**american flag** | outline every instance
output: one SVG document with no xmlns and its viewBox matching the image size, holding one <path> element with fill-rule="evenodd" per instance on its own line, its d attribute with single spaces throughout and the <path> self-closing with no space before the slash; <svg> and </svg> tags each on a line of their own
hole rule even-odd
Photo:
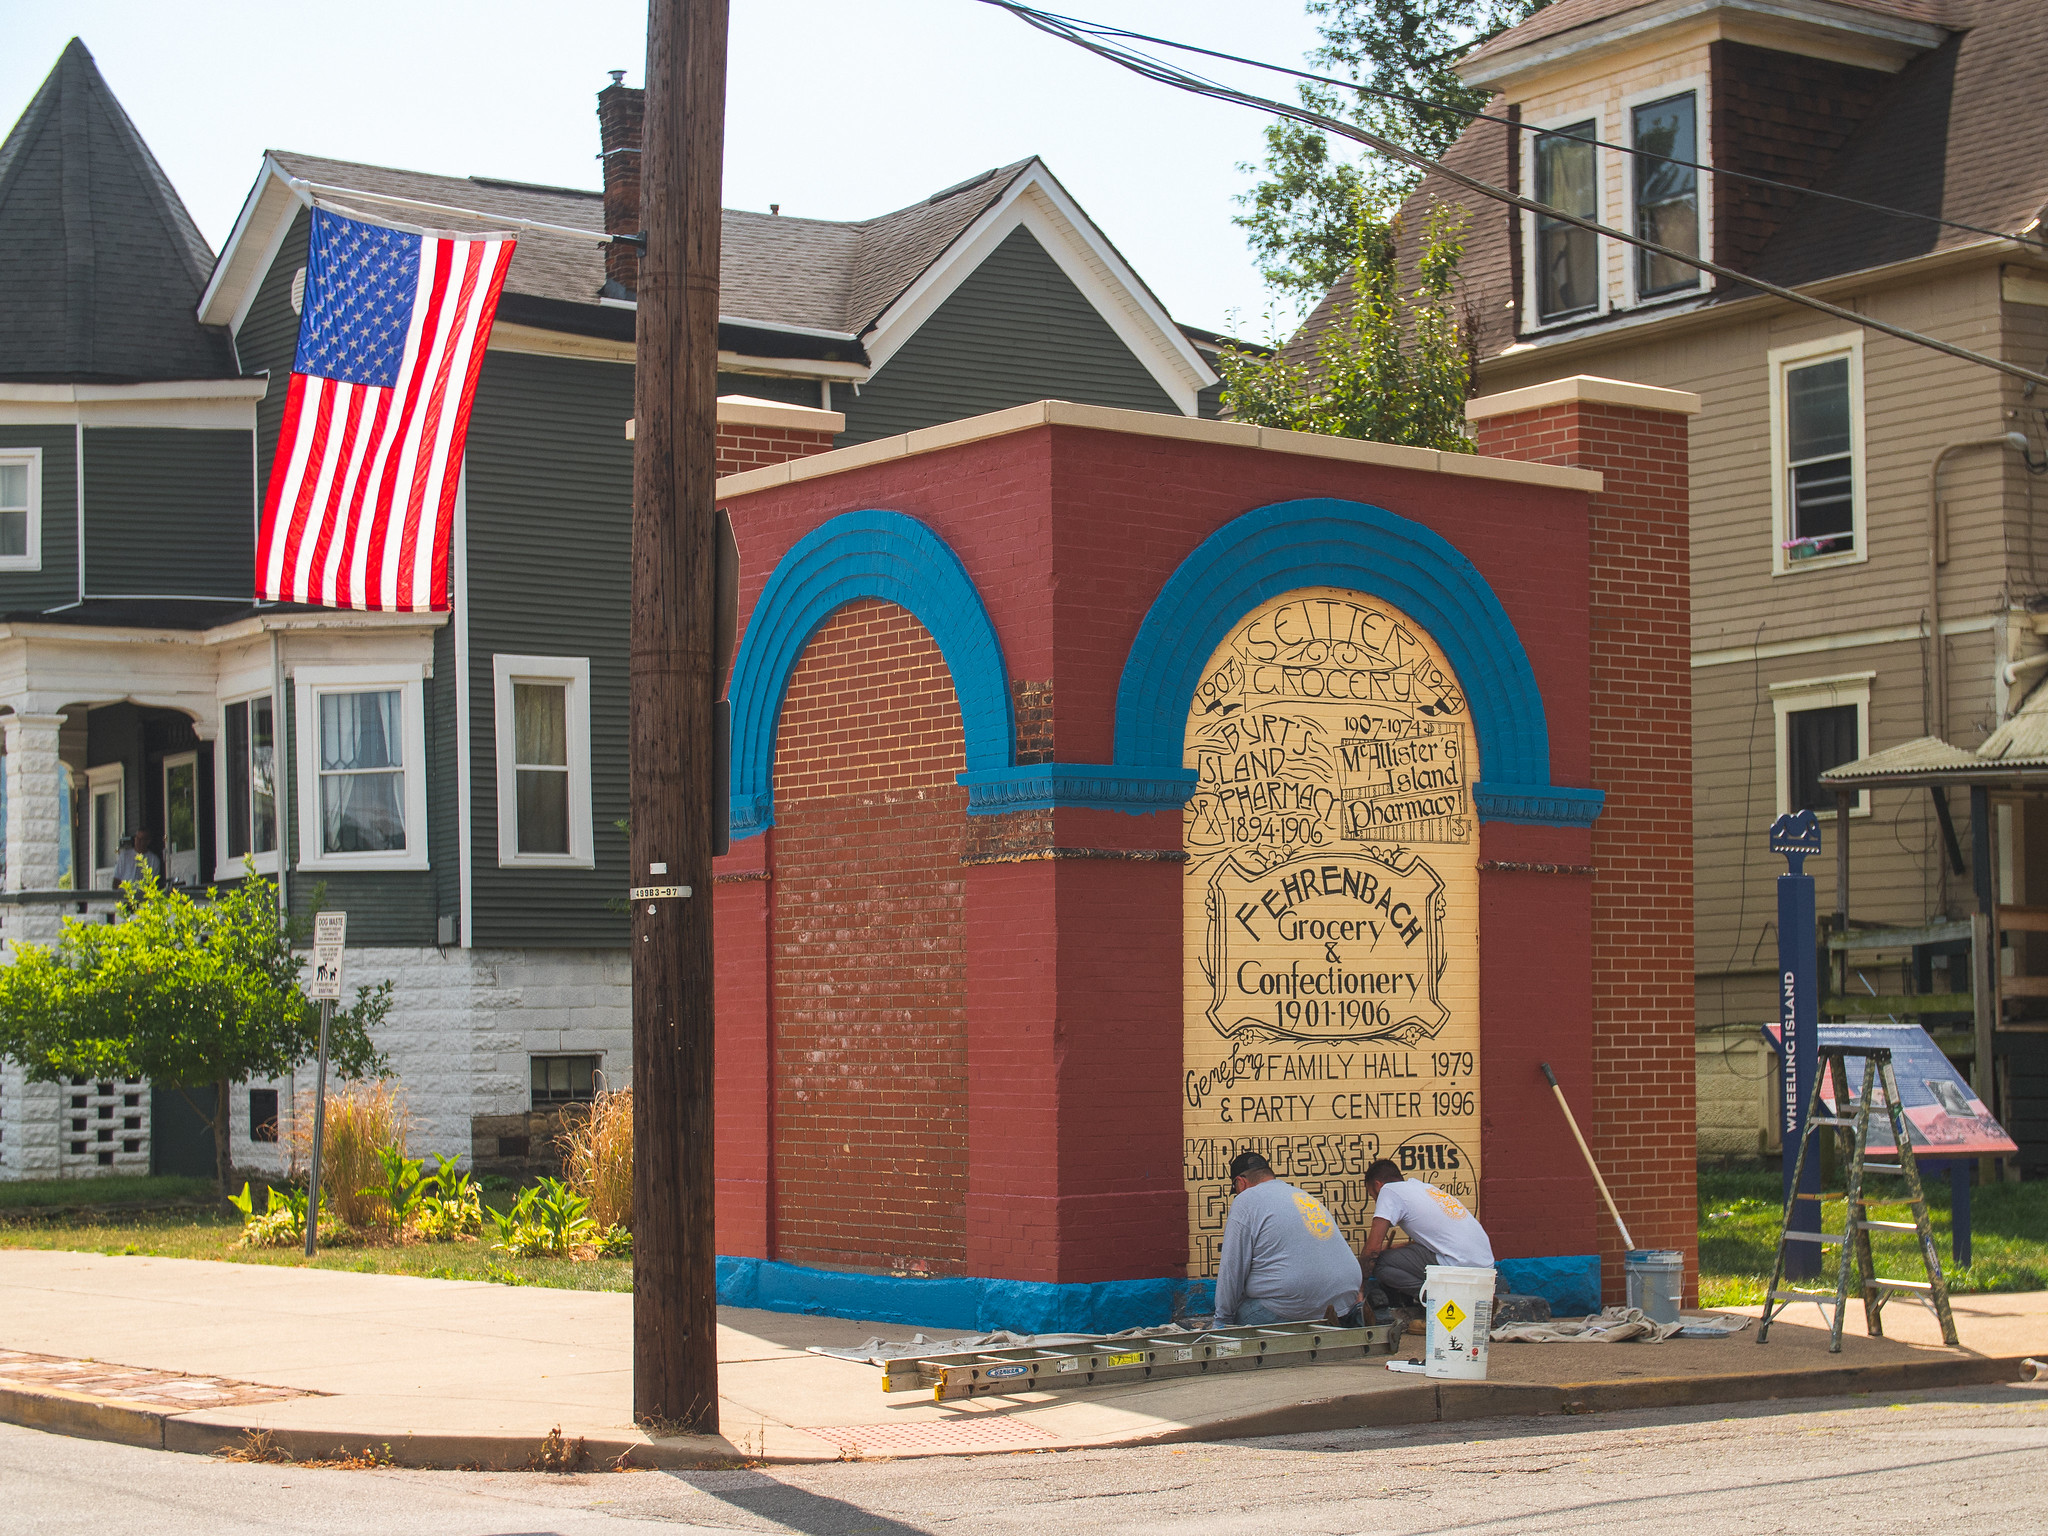
<svg viewBox="0 0 2048 1536">
<path fill-rule="evenodd" d="M 304 283 L 300 332 L 259 535 L 257 597 L 340 608 L 394 611 L 443 611 L 449 607 L 449 567 L 453 509 L 478 373 L 515 241 L 499 236 L 454 237 L 394 230 L 315 207 Z"/>
</svg>

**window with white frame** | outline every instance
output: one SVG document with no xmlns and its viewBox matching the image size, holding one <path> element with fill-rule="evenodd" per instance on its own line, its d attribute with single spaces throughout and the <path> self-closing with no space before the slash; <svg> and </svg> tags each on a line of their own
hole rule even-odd
<svg viewBox="0 0 2048 1536">
<path fill-rule="evenodd" d="M 225 704 L 219 740 L 217 781 L 221 798 L 217 813 L 220 826 L 221 856 L 217 879 L 239 876 L 244 858 L 253 858 L 259 871 L 275 872 L 278 825 L 275 782 L 276 740 L 273 698 L 267 693 Z"/>
<path fill-rule="evenodd" d="M 590 776 L 589 659 L 498 654 L 493 659 L 500 865 L 505 867 L 546 866 L 592 867 L 594 863 Z"/>
<path fill-rule="evenodd" d="M 1868 755 L 1870 688 L 1875 672 L 1773 684 L 1770 689 L 1776 722 L 1777 804 L 1780 815 L 1810 809 L 1823 819 L 1837 814 L 1837 792 L 1821 783 L 1820 776 L 1828 770 Z M 1869 814 L 1867 791 L 1858 791 L 1852 799 L 1851 815 Z"/>
<path fill-rule="evenodd" d="M 1630 110 L 1633 148 L 1633 222 L 1636 235 L 1687 255 L 1699 255 L 1703 247 L 1698 173 L 1690 162 L 1698 162 L 1697 95 L 1688 91 L 1635 105 Z M 1635 297 L 1646 299 L 1699 288 L 1700 270 L 1682 261 L 1639 248 L 1635 252 Z"/>
<path fill-rule="evenodd" d="M 1588 230 L 1547 214 L 1534 215 L 1534 262 L 1537 320 L 1544 324 L 1597 310 L 1601 297 L 1601 267 L 1598 237 Z M 1600 213 L 1596 121 L 1591 118 L 1536 135 L 1532 149 L 1532 192 L 1537 201 L 1563 212 L 1596 221 Z"/>
<path fill-rule="evenodd" d="M 297 668 L 295 672 L 300 809 L 299 866 L 308 869 L 415 869 L 428 867 L 422 669 L 416 665 L 390 668 L 358 667 Z"/>
<path fill-rule="evenodd" d="M 38 570 L 40 566 L 41 496 L 42 449 L 38 448 L 0 448 L 0 570 Z"/>
<path fill-rule="evenodd" d="M 1771 350 L 1773 501 L 1777 573 L 1865 558 L 1861 334 Z"/>
</svg>

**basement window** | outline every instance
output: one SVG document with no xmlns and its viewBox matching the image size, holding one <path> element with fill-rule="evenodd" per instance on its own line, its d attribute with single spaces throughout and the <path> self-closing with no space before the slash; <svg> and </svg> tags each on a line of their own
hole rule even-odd
<svg viewBox="0 0 2048 1536">
<path fill-rule="evenodd" d="M 595 1097 L 603 1057 L 593 1055 L 537 1056 L 531 1058 L 531 1102 L 534 1109 L 543 1109 L 566 1104 L 591 1102 Z"/>
</svg>

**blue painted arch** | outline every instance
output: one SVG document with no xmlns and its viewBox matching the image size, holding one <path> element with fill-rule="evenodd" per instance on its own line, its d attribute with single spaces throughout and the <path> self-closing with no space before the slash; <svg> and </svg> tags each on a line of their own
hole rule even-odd
<svg viewBox="0 0 2048 1536">
<path fill-rule="evenodd" d="M 1116 722 L 1116 762 L 1132 769 L 1158 771 L 1181 768 L 1188 708 L 1208 661 L 1229 631 L 1265 601 L 1313 585 L 1350 589 L 1381 598 L 1411 616 L 1444 649 L 1471 704 L 1484 780 L 1474 790 L 1481 819 L 1584 825 L 1598 814 L 1601 792 L 1552 786 L 1546 712 L 1525 649 L 1499 600 L 1477 568 L 1447 540 L 1422 524 L 1370 505 L 1319 497 L 1278 503 L 1246 512 L 1204 540 L 1170 576 L 1142 622 L 1119 683 Z"/>
<path fill-rule="evenodd" d="M 962 713 L 967 770 L 1001 769 L 1013 760 L 1014 710 L 999 638 L 971 578 L 952 548 L 925 523 L 901 513 L 868 509 L 836 516 L 796 541 L 779 562 L 754 606 L 734 664 L 728 695 L 731 708 L 731 831 L 735 839 L 755 835 L 773 824 L 773 769 L 777 728 L 791 673 L 814 632 L 836 610 L 863 597 L 887 600 L 913 613 L 934 637 L 951 674 Z"/>
</svg>

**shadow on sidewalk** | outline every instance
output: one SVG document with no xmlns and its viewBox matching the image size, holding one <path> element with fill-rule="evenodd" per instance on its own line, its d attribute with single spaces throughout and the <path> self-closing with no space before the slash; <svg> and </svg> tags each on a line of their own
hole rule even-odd
<svg viewBox="0 0 2048 1536">
<path fill-rule="evenodd" d="M 660 1475 L 689 1485 L 745 1513 L 778 1523 L 807 1536 L 848 1536 L 857 1531 L 863 1536 L 928 1536 L 925 1528 L 901 1523 L 855 1503 L 815 1494 L 782 1482 L 768 1473 L 757 1471 L 671 1471 Z"/>
</svg>

